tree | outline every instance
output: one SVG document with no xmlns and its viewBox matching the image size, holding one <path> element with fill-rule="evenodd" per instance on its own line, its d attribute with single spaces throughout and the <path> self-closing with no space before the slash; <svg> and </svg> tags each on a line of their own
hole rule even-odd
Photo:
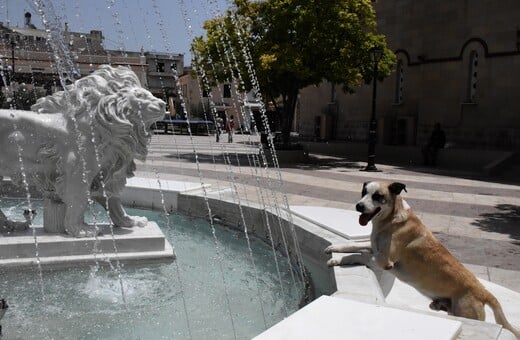
<svg viewBox="0 0 520 340">
<path fill-rule="evenodd" d="M 280 98 L 282 105 L 282 139 L 284 144 L 288 144 L 296 102 L 300 89 L 312 85 L 318 85 L 325 80 L 342 85 L 343 91 L 351 93 L 364 82 L 372 81 L 373 74 L 373 63 L 370 58 L 370 49 L 377 45 L 384 50 L 384 55 L 378 65 L 378 75 L 381 79 L 389 75 L 395 62 L 395 56 L 386 46 L 385 36 L 377 33 L 375 13 L 370 0 L 270 0 L 260 1 L 234 0 L 234 7 L 226 12 L 223 16 L 205 22 L 206 38 L 198 37 L 193 41 L 192 48 L 196 66 L 204 70 L 211 82 L 220 82 L 238 79 L 243 90 L 255 89 L 255 80 L 249 66 L 253 66 L 260 90 L 266 99 L 276 103 L 275 98 Z"/>
</svg>

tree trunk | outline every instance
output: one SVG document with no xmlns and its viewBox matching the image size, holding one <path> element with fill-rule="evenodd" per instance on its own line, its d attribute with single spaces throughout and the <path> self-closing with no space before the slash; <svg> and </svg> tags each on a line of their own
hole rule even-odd
<svg viewBox="0 0 520 340">
<path fill-rule="evenodd" d="M 282 128 L 282 137 L 283 147 L 288 147 L 290 142 L 290 134 L 294 118 L 294 113 L 296 105 L 298 95 L 299 91 L 296 85 L 295 88 L 289 93 L 283 96 L 284 100 L 283 101 Z"/>
</svg>

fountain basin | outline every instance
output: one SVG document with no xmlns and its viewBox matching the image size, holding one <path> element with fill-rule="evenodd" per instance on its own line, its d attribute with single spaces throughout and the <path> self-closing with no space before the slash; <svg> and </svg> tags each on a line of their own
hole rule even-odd
<svg viewBox="0 0 520 340">
<path fill-rule="evenodd" d="M 168 218 L 156 211 L 135 210 L 130 208 L 129 213 L 146 217 L 156 222 L 168 241 L 175 245 L 176 260 L 172 262 L 148 263 L 141 265 L 141 261 L 119 263 L 113 259 L 109 262 L 98 256 L 99 266 L 70 266 L 56 270 L 44 270 L 39 278 L 38 270 L 6 270 L 0 266 L 0 292 L 9 302 L 9 309 L 2 321 L 5 338 L 36 339 L 58 338 L 63 339 L 114 339 L 129 338 L 152 339 L 213 339 L 217 333 L 219 339 L 249 339 L 297 310 L 303 295 L 302 283 L 292 278 L 286 257 L 276 254 L 281 277 L 278 275 L 271 248 L 257 238 L 251 236 L 251 248 L 256 266 L 252 266 L 249 250 L 242 232 L 215 225 L 215 232 L 221 245 L 217 251 L 209 223 L 205 220 L 171 213 Z"/>
</svg>

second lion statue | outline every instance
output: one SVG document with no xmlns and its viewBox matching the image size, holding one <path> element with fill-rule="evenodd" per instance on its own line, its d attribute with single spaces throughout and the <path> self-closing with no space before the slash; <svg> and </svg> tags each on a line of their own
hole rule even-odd
<svg viewBox="0 0 520 340">
<path fill-rule="evenodd" d="M 136 74 L 128 68 L 103 65 L 99 69 L 67 86 L 66 90 L 40 99 L 31 107 L 31 111 L 11 110 L 0 110 L 0 176 L 10 176 L 14 183 L 35 185 L 42 193 L 44 198 L 62 205 L 65 209 L 63 221 L 65 232 L 76 237 L 94 236 L 96 232 L 94 227 L 85 223 L 84 215 L 92 198 L 107 209 L 114 225 L 120 227 L 144 226 L 147 222 L 146 218 L 128 216 L 121 203 L 120 194 L 126 183 L 126 179 L 133 176 L 136 167 L 134 159 L 145 160 L 147 153 L 147 146 L 151 138 L 150 126 L 164 115 L 166 104 L 142 87 Z M 5 216 L 0 212 L 0 223 L 5 223 Z"/>
</svg>

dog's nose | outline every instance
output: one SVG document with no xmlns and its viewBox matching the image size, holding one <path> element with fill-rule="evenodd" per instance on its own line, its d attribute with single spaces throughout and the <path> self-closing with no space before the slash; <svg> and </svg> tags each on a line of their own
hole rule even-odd
<svg viewBox="0 0 520 340">
<path fill-rule="evenodd" d="M 356 206 L 356 210 L 359 212 L 364 212 L 364 204 L 362 203 L 357 203 Z"/>
</svg>

